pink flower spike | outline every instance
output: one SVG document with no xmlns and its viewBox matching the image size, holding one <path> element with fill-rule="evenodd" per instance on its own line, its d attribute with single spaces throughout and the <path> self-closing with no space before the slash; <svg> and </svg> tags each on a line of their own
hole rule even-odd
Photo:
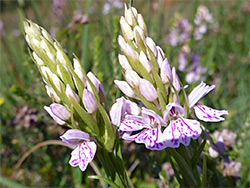
<svg viewBox="0 0 250 188">
<path fill-rule="evenodd" d="M 223 117 L 219 117 L 223 115 L 228 115 L 228 111 L 224 110 L 216 110 L 206 106 L 202 105 L 198 103 L 194 106 L 195 113 L 197 117 L 201 120 L 205 121 L 206 122 L 217 122 L 225 120 Z"/>
<path fill-rule="evenodd" d="M 80 130 L 76 129 L 70 129 L 68 130 L 61 136 L 60 137 L 64 143 L 68 144 L 70 146 L 74 147 L 78 145 L 80 141 L 85 140 L 83 141 L 88 141 L 88 142 L 90 141 L 90 137 L 89 134 L 86 133 Z"/>
<path fill-rule="evenodd" d="M 70 165 L 74 167 L 79 166 L 79 168 L 82 170 L 80 171 L 85 171 L 87 167 L 87 166 L 93 159 L 96 152 L 97 147 L 95 143 L 96 142 L 87 142 L 85 141 L 80 144 L 73 150 L 71 154 L 71 158 L 69 162 Z"/>
<path fill-rule="evenodd" d="M 207 83 L 202 82 L 192 90 L 188 97 L 189 107 L 190 108 L 191 108 L 201 99 L 208 93 L 216 87 L 214 85 L 210 86 L 205 84 Z"/>
<path fill-rule="evenodd" d="M 155 88 L 154 87 L 148 80 L 144 79 L 140 79 L 139 86 L 139 90 L 141 93 L 146 99 L 147 100 L 151 102 L 156 100 L 158 98 L 158 94 Z"/>
</svg>

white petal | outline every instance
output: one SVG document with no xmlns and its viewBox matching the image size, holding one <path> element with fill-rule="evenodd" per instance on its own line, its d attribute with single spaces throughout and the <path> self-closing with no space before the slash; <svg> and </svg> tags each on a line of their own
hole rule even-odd
<svg viewBox="0 0 250 188">
<path fill-rule="evenodd" d="M 202 82 L 197 86 L 195 87 L 189 95 L 188 98 L 189 104 L 189 108 L 193 107 L 196 103 L 208 93 L 216 87 L 214 85 L 210 86 L 205 84 L 207 83 Z"/>
<path fill-rule="evenodd" d="M 181 118 L 176 119 L 178 120 L 171 120 L 169 126 L 164 130 L 163 134 L 165 138 L 168 138 L 167 142 L 169 147 L 175 148 L 179 147 L 180 142 L 186 146 L 188 146 L 191 140 L 191 138 L 196 139 L 199 137 L 202 131 L 200 127 L 200 123 L 198 121 L 194 120 L 187 119 Z"/>
<path fill-rule="evenodd" d="M 149 127 L 149 125 L 141 123 L 137 121 L 133 120 L 124 119 L 123 121 L 122 119 L 119 129 L 121 131 L 129 131 L 129 132 L 133 131 L 137 131 L 142 129 L 145 128 Z"/>
<path fill-rule="evenodd" d="M 87 166 L 93 159 L 96 152 L 96 150 L 97 146 L 96 146 L 95 142 L 84 142 L 80 144 L 72 151 L 71 156 L 71 158 L 69 162 L 70 165 L 74 167 L 78 165 L 81 170 L 81 171 L 85 171 L 87 167 Z"/>
<path fill-rule="evenodd" d="M 202 105 L 198 103 L 198 104 L 195 105 L 194 108 L 196 116 L 201 120 L 205 121 L 206 122 L 217 122 L 225 120 L 223 117 L 219 117 L 222 115 L 227 115 L 228 113 L 228 111 L 224 110 L 216 110 L 206 106 Z"/>
</svg>

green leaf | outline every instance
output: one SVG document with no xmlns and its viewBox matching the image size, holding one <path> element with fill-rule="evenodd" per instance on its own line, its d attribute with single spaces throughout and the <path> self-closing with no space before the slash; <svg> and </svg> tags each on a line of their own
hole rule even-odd
<svg viewBox="0 0 250 188">
<path fill-rule="evenodd" d="M 206 138 L 201 145 L 200 145 L 198 149 L 195 153 L 193 157 L 192 155 L 191 161 L 192 167 L 193 169 L 195 167 L 199 157 L 200 157 L 201 153 L 202 152 L 204 148 L 206 143 Z"/>
<path fill-rule="evenodd" d="M 202 172 L 203 170 L 202 179 L 202 183 L 201 187 L 205 188 L 206 186 L 207 188 L 206 183 L 207 179 L 206 181 L 207 173 L 207 161 L 206 163 L 207 159 L 207 157 L 208 156 L 204 155 L 203 160 L 203 168 Z"/>
<path fill-rule="evenodd" d="M 103 177 L 97 176 L 88 176 L 88 178 L 94 179 L 98 179 L 103 181 L 107 183 L 114 188 L 121 188 L 111 180 Z"/>
<path fill-rule="evenodd" d="M 197 183 L 192 172 L 192 171 L 189 166 L 185 160 L 176 150 L 171 148 L 170 151 L 177 163 L 183 175 L 183 177 L 188 183 L 191 187 L 195 187 Z"/>
<path fill-rule="evenodd" d="M 24 188 L 28 186 L 24 186 L 16 182 L 3 177 L 4 176 L 0 176 L 0 184 L 4 185 L 2 186 L 7 186 L 13 188 Z"/>
</svg>

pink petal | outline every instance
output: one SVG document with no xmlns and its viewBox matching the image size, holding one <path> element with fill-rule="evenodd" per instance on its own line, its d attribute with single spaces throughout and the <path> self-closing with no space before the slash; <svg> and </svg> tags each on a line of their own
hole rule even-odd
<svg viewBox="0 0 250 188">
<path fill-rule="evenodd" d="M 79 168 L 82 170 L 80 171 L 85 171 L 87 167 L 87 166 L 93 159 L 96 152 L 96 148 L 97 148 L 96 144 L 93 142 L 84 142 L 80 144 L 72 151 L 71 156 L 71 158 L 69 162 L 70 165 L 74 167 L 79 166 Z"/>
<path fill-rule="evenodd" d="M 61 136 L 60 137 L 64 143 L 65 143 L 73 147 L 74 147 L 82 140 L 86 141 L 90 141 L 90 137 L 89 134 L 86 133 L 80 130 L 76 129 L 70 129 L 68 130 Z"/>
<path fill-rule="evenodd" d="M 131 132 L 132 131 L 136 131 L 140 130 L 144 128 L 148 128 L 150 126 L 145 124 L 144 124 L 134 120 L 123 119 L 125 120 L 122 120 L 119 128 L 120 131 L 124 131 L 128 132 L 127 131 Z"/>
<path fill-rule="evenodd" d="M 144 143 L 146 147 L 147 148 L 151 150 L 162 150 L 166 148 L 167 147 L 166 142 L 163 137 L 163 135 L 160 128 L 158 127 L 153 129 L 151 128 L 149 128 L 145 129 L 141 132 L 136 135 L 129 137 L 132 138 L 133 138 L 136 143 Z"/>
<path fill-rule="evenodd" d="M 214 85 L 210 86 L 205 84 L 207 83 L 202 82 L 192 90 L 188 97 L 189 104 L 189 108 L 193 107 L 196 103 L 208 93 L 216 87 Z"/>
<path fill-rule="evenodd" d="M 178 118 L 177 120 L 172 120 L 170 121 L 170 125 L 164 130 L 163 134 L 166 139 L 168 139 L 167 142 L 168 147 L 176 148 L 180 146 L 179 145 L 181 142 L 183 145 L 188 146 L 191 140 L 191 138 L 196 139 L 199 137 L 202 131 L 200 127 L 200 123 L 199 122 L 195 120 L 191 120 L 182 118 Z"/>
<path fill-rule="evenodd" d="M 198 103 L 198 104 L 195 105 L 194 108 L 196 116 L 201 120 L 205 121 L 206 122 L 217 122 L 225 120 L 223 117 L 219 117 L 222 115 L 227 115 L 228 113 L 228 111 L 224 110 L 216 110 L 206 106 L 202 105 Z"/>
</svg>

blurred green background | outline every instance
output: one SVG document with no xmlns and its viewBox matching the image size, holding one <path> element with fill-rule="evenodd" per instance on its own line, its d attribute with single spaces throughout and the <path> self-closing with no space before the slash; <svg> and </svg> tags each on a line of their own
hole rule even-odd
<svg viewBox="0 0 250 188">
<path fill-rule="evenodd" d="M 119 19 L 123 12 L 122 4 L 130 1 L 100 0 L 62 0 L 30 1 L 0 0 L 0 36 L 1 40 L 0 47 L 0 98 L 1 134 L 0 143 L 1 165 L 1 184 L 7 187 L 16 187 L 15 182 L 30 187 L 99 187 L 100 183 L 86 177 L 94 173 L 90 166 L 87 171 L 82 174 L 78 168 L 72 168 L 68 163 L 70 156 L 70 149 L 55 145 L 45 145 L 30 154 L 20 166 L 16 166 L 18 162 L 26 152 L 37 144 L 47 140 L 58 140 L 64 130 L 55 124 L 43 108 L 44 105 L 50 105 L 50 101 L 43 86 L 41 78 L 35 65 L 30 58 L 27 45 L 24 38 L 22 24 L 25 17 L 44 27 L 63 47 L 71 60 L 74 53 L 80 58 L 85 70 L 94 72 L 103 84 L 110 104 L 115 101 L 116 91 L 113 80 L 119 78 L 120 68 L 117 57 L 119 53 L 117 38 L 120 33 Z M 168 42 L 169 29 L 173 26 L 174 18 L 176 12 L 193 24 L 194 15 L 199 5 L 206 5 L 213 17 L 213 22 L 217 29 L 210 29 L 199 42 L 191 38 L 192 51 L 200 55 L 201 66 L 208 68 L 205 74 L 207 85 L 216 84 L 216 89 L 202 101 L 213 108 L 229 110 L 229 114 L 223 123 L 204 124 L 211 132 L 227 128 L 238 134 L 235 145 L 230 150 L 230 159 L 242 162 L 239 179 L 236 183 L 236 187 L 246 187 L 250 185 L 250 161 L 250 121 L 249 112 L 250 102 L 249 98 L 250 84 L 250 53 L 249 49 L 250 41 L 250 2 L 241 0 L 224 1 L 152 0 L 134 0 L 133 4 L 143 16 L 148 27 L 149 34 L 164 51 L 172 67 L 178 64 L 178 55 L 180 48 L 170 46 Z M 133 152 L 125 154 L 126 164 L 128 168 L 137 161 L 138 166 L 131 175 L 133 181 L 137 187 L 159 187 L 158 180 L 155 175 L 162 168 L 160 164 L 155 164 L 155 155 L 140 146 L 131 144 L 125 145 L 124 150 Z M 164 163 L 163 157 L 159 157 L 161 163 Z M 191 84 L 195 86 L 200 82 Z M 156 152 L 156 158 L 160 154 Z"/>
</svg>

